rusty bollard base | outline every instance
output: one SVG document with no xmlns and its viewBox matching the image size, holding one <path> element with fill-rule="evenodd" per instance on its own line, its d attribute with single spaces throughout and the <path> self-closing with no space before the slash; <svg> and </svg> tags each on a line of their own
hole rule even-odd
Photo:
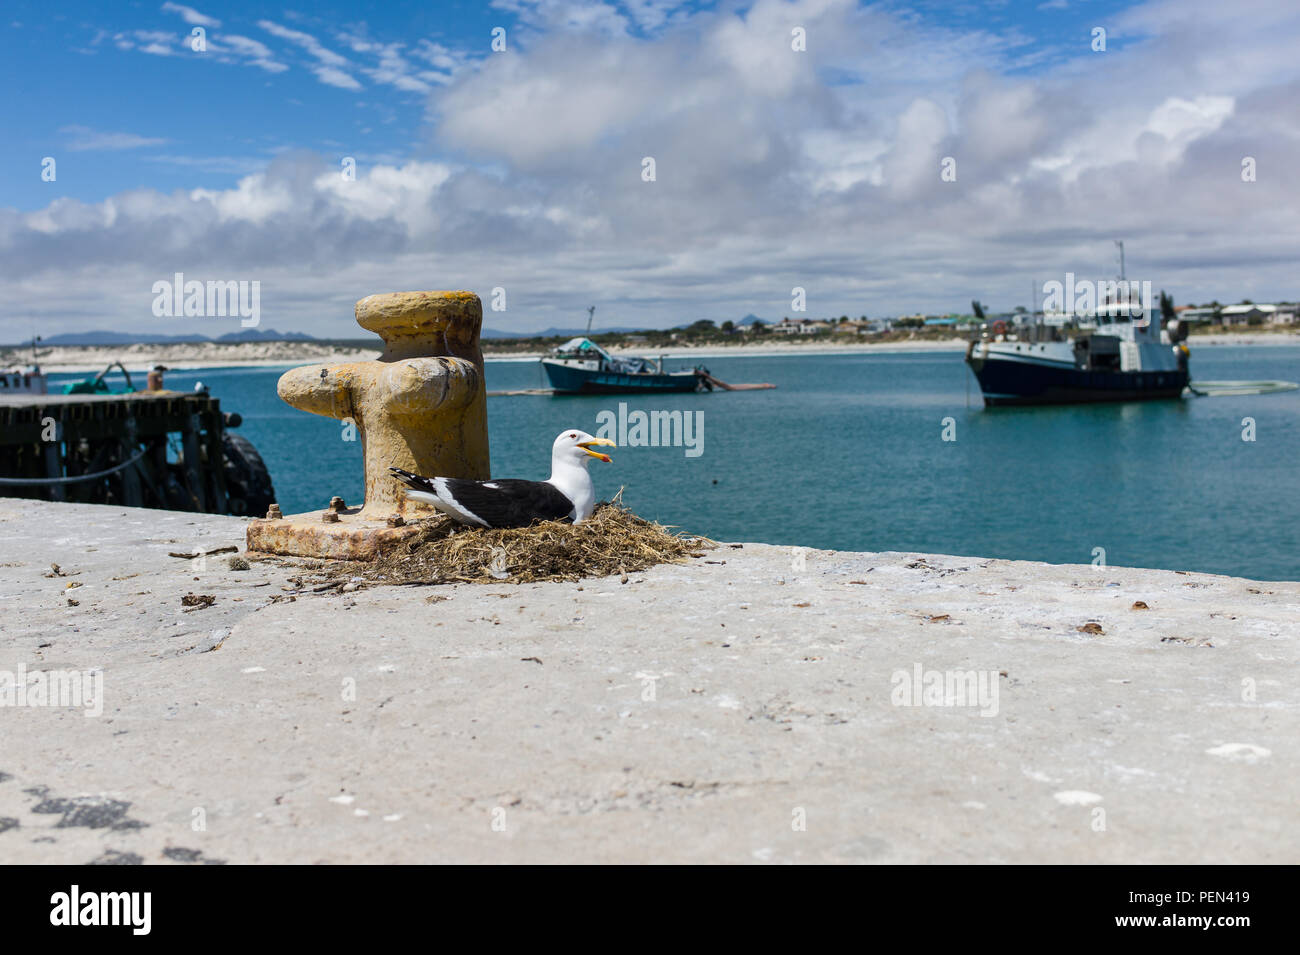
<svg viewBox="0 0 1300 955">
<path fill-rule="evenodd" d="M 309 557 L 321 559 L 371 561 L 399 542 L 418 533 L 418 522 L 391 527 L 387 519 L 382 520 L 362 518 L 360 507 L 337 510 L 338 522 L 324 523 L 320 510 L 274 519 L 255 519 L 249 523 L 246 535 L 247 550 L 251 554 Z"/>
</svg>

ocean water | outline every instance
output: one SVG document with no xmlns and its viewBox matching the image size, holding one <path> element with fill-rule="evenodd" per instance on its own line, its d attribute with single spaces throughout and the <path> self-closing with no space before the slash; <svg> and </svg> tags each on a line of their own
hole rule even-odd
<svg viewBox="0 0 1300 955">
<path fill-rule="evenodd" d="M 681 411 L 703 424 L 696 457 L 685 447 L 619 447 L 612 463 L 590 462 L 599 498 L 608 499 L 622 488 L 624 502 L 642 516 L 718 539 L 871 551 L 914 551 L 1088 564 L 1104 549 L 1105 564 L 1213 572 L 1265 579 L 1300 580 L 1300 392 L 1114 405 L 985 409 L 960 352 L 696 359 L 726 382 L 776 382 L 777 390 L 659 396 L 497 397 L 488 399 L 492 470 L 495 477 L 546 478 L 552 439 L 566 427 L 596 432 L 600 422 L 625 411 Z M 274 386 L 282 369 L 208 369 L 168 373 L 168 387 L 189 389 L 199 379 L 245 421 L 239 431 L 255 443 L 268 463 L 284 513 L 323 508 L 334 493 L 357 502 L 362 490 L 360 443 L 343 441 L 341 423 L 295 411 L 278 400 Z M 1193 348 L 1192 379 L 1300 379 L 1300 347 L 1296 346 Z M 489 361 L 490 391 L 544 386 L 536 362 Z M 1247 418 L 1254 421 L 1254 441 L 1243 440 Z"/>
</svg>

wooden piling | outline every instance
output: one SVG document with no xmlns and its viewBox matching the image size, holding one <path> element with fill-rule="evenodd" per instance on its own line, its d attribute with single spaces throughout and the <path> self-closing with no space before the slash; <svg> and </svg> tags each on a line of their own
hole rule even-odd
<svg viewBox="0 0 1300 955">
<path fill-rule="evenodd" d="M 225 478 L 223 435 L 223 417 L 220 411 L 213 409 L 203 413 L 206 468 L 206 472 L 210 480 L 210 491 L 214 512 L 227 513 L 229 508 Z"/>
<path fill-rule="evenodd" d="M 127 506 L 138 507 L 143 506 L 143 499 L 140 476 L 134 463 L 120 471 L 123 494 L 123 501 Z M 124 422 L 123 435 L 119 443 L 121 462 L 130 461 L 137 449 L 136 421 L 134 417 L 127 417 Z"/>
<path fill-rule="evenodd" d="M 194 509 L 201 512 L 206 511 L 206 499 L 203 476 L 200 467 L 200 420 L 198 414 L 187 414 L 182 431 L 182 446 L 185 472 L 189 493 L 194 503 Z"/>
<path fill-rule="evenodd" d="M 55 432 L 53 441 L 44 441 L 46 429 L 42 428 L 42 454 L 44 461 L 44 476 L 48 478 L 54 478 L 63 476 L 62 448 L 63 430 L 59 422 L 54 422 Z M 66 500 L 67 496 L 65 487 L 61 485 L 52 485 L 49 489 L 50 500 L 61 501 Z"/>
</svg>

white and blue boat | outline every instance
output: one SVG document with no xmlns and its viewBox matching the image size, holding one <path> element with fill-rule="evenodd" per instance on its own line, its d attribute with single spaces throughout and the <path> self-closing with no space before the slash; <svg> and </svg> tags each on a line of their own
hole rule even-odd
<svg viewBox="0 0 1300 955">
<path fill-rule="evenodd" d="M 556 394 L 606 394 L 691 392 L 702 386 L 700 370 L 690 369 L 669 372 L 664 370 L 662 358 L 655 360 L 639 357 L 615 358 L 587 337 L 576 337 L 556 348 L 549 357 L 540 360 Z"/>
<path fill-rule="evenodd" d="M 1187 326 L 1150 308 L 1147 313 L 1135 312 L 1126 305 L 1103 306 L 1086 315 L 1075 315 L 1063 320 L 1046 315 L 1042 324 L 1011 327 L 998 320 L 967 348 L 966 361 L 977 379 L 987 405 L 1032 405 L 1168 399 L 1180 397 L 1189 384 L 1189 351 L 1185 342 Z"/>
</svg>

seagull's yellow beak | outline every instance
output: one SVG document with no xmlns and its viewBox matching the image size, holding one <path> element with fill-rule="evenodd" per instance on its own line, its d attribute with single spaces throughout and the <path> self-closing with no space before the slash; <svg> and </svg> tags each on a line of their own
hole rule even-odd
<svg viewBox="0 0 1300 955">
<path fill-rule="evenodd" d="M 611 457 L 605 454 L 591 450 L 592 445 L 614 447 L 618 446 L 611 440 L 603 438 L 595 438 L 590 441 L 584 442 L 580 442 L 577 446 L 581 448 L 589 455 L 607 463 L 612 461 Z"/>
</svg>

